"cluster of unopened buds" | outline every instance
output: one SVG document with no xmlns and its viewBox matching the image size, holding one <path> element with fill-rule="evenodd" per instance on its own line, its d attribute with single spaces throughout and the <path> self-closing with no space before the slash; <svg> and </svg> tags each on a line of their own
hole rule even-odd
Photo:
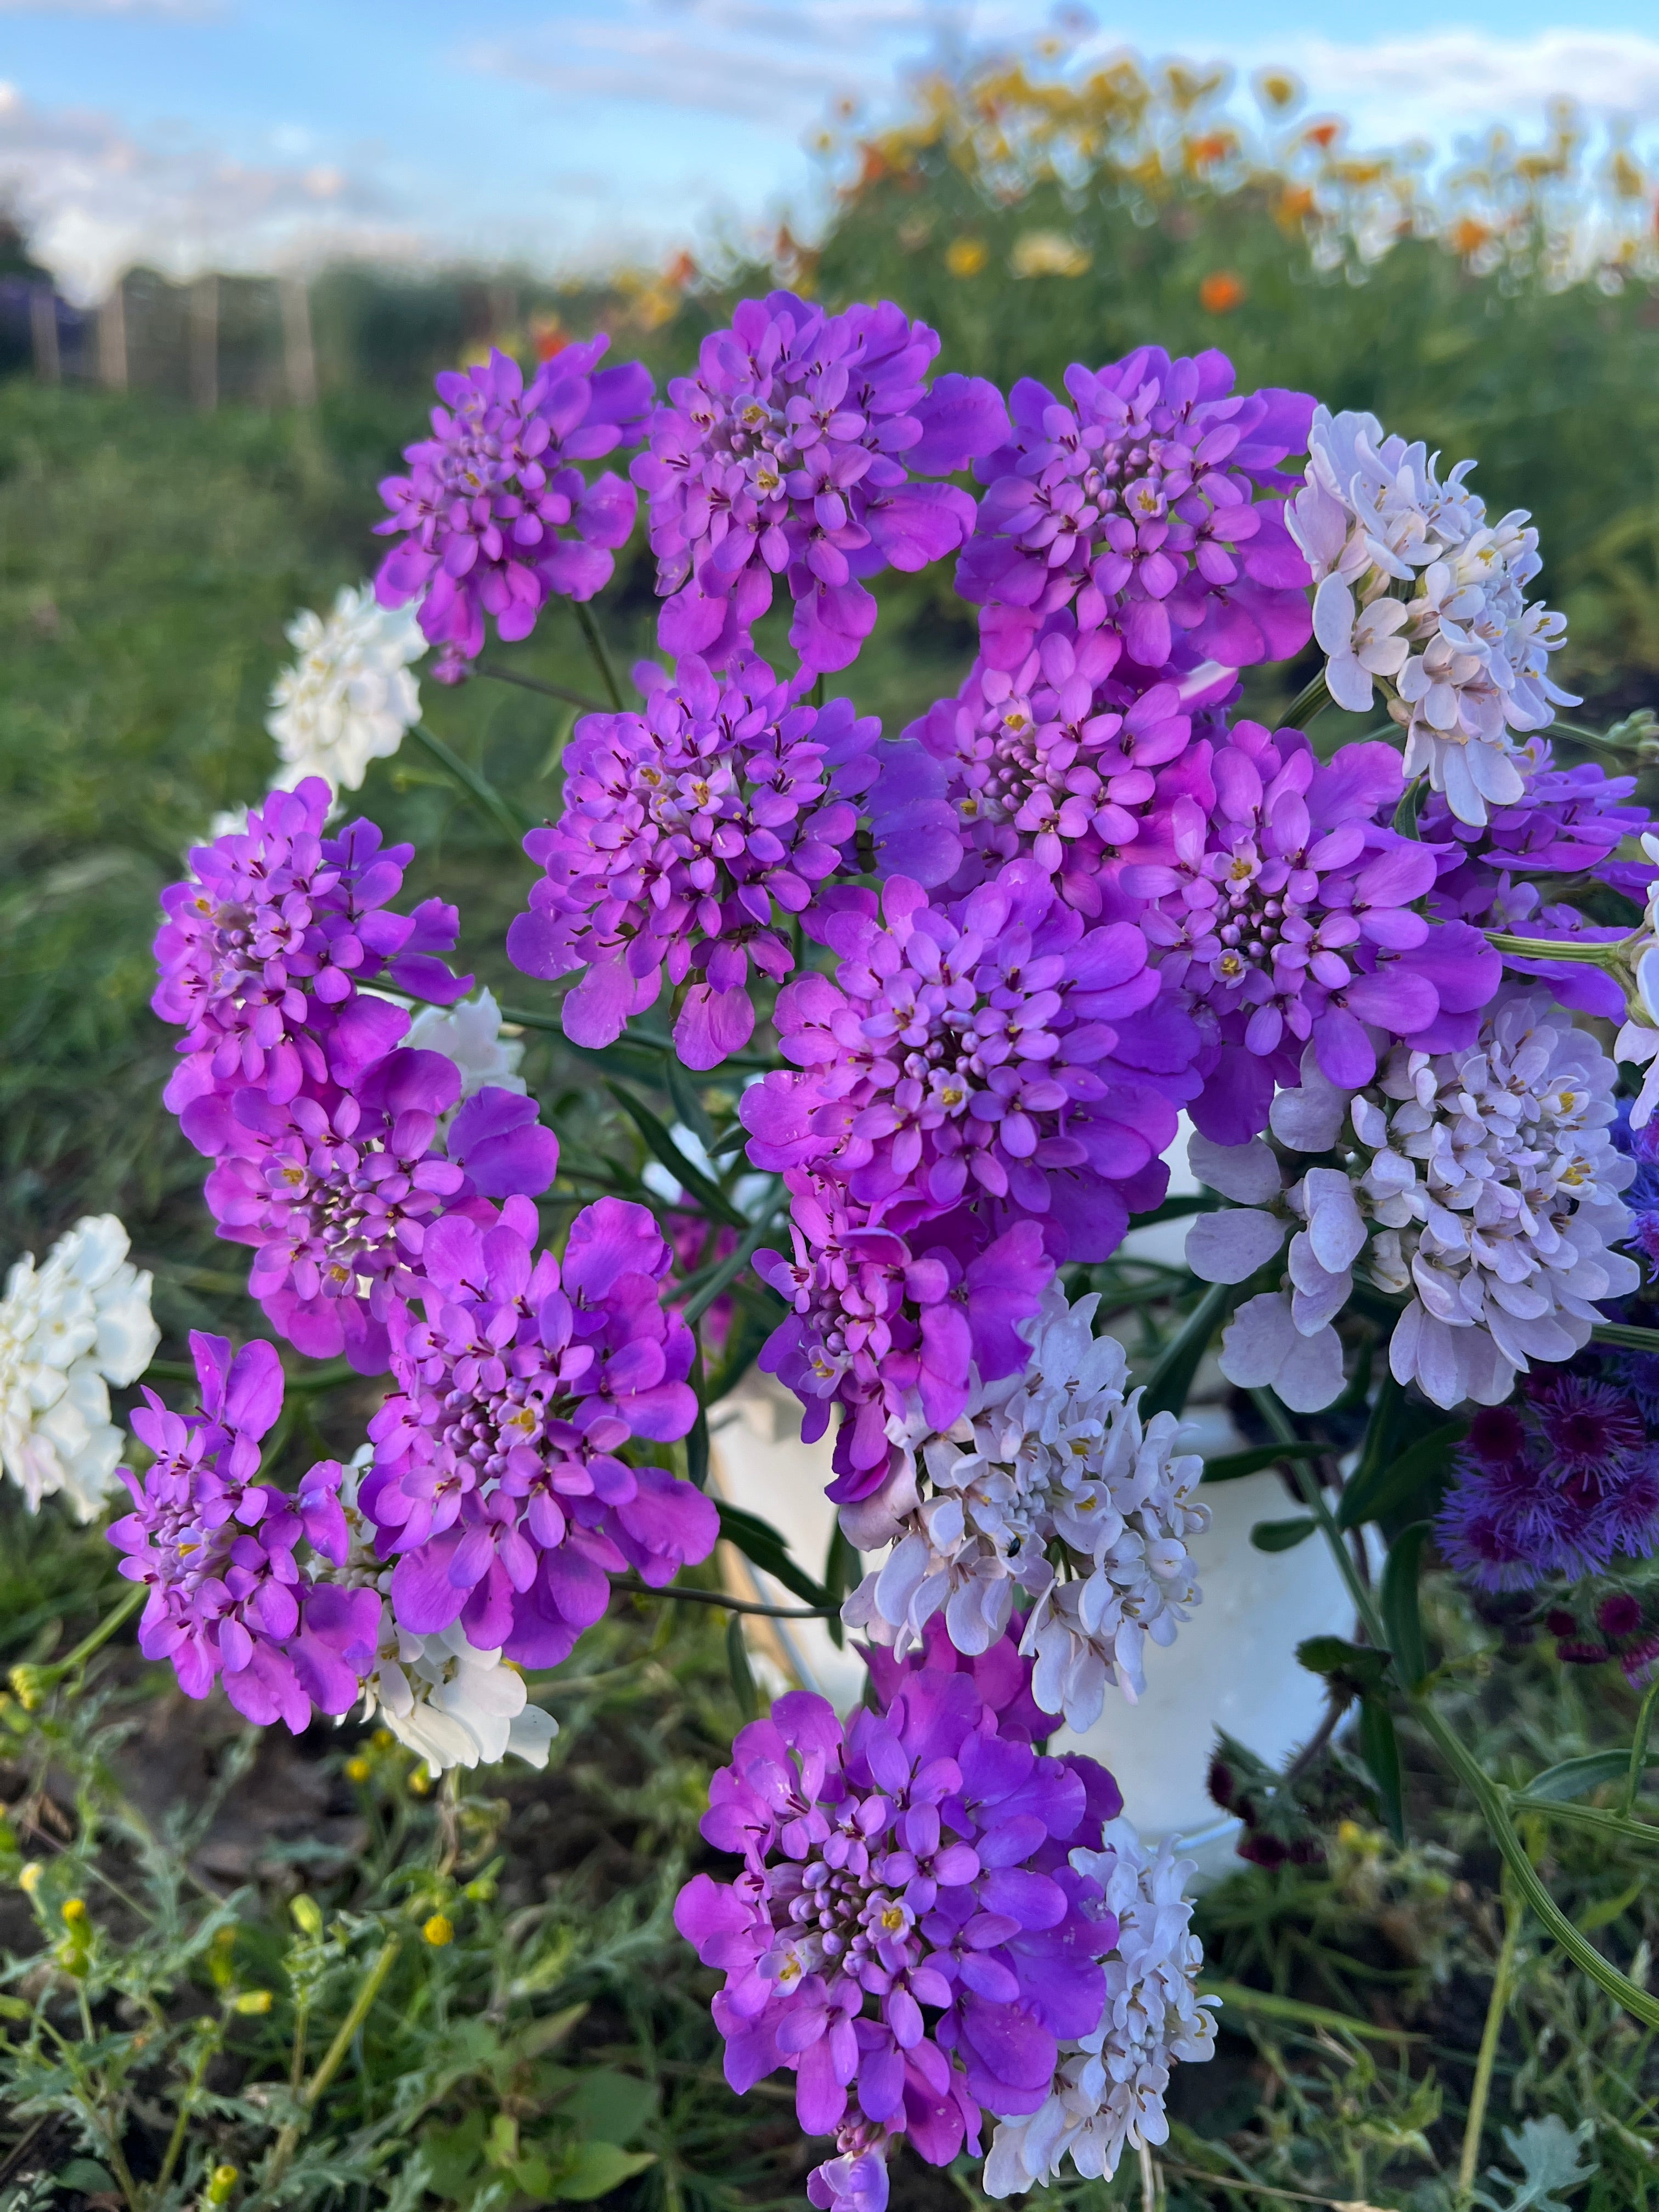
<svg viewBox="0 0 1659 2212">
<path fill-rule="evenodd" d="M 866 1565 L 845 1616 L 868 1642 L 870 1699 L 849 1718 L 796 1692 L 738 1735 L 703 1826 L 741 1872 L 690 1882 L 676 1917 L 708 1966 L 733 2087 L 787 2070 L 807 2131 L 836 2139 L 808 2193 L 823 2212 L 882 2212 L 896 2142 L 940 2165 L 972 2148 L 1000 2197 L 1162 2142 L 1170 2069 L 1213 2047 L 1179 1860 L 1139 1842 L 1104 1771 L 1042 1744 L 1130 1696 L 1200 1598 L 1201 1463 L 1098 1322 L 1088 1278 L 1164 1200 L 1179 1140 L 1205 1192 L 1188 1246 L 1230 1383 L 1313 1413 L 1364 1387 L 1353 1354 L 1385 1315 L 1394 1382 L 1478 1416 L 1438 1525 L 1446 1557 L 1494 1594 L 1650 1554 L 1659 1523 L 1646 1385 L 1589 1370 L 1591 1334 L 1641 1280 L 1625 1243 L 1659 1254 L 1659 847 L 1626 780 L 1551 759 L 1561 619 L 1526 598 L 1540 556 L 1524 514 L 1489 523 L 1460 465 L 1290 391 L 1239 393 L 1220 355 L 1073 365 L 1059 392 L 932 372 L 939 341 L 890 303 L 833 312 L 781 291 L 742 305 L 663 401 L 596 337 L 525 375 L 505 357 L 441 379 L 434 433 L 388 482 L 377 592 L 303 624 L 272 726 L 295 784 L 201 847 L 166 898 L 155 1011 L 182 1033 L 168 1102 L 210 1167 L 206 1196 L 276 1335 L 386 1382 L 362 1452 L 281 1489 L 259 1467 L 283 1396 L 276 1351 L 198 1339 L 201 1409 L 135 1417 L 154 1457 L 111 1535 L 148 1595 L 143 1647 L 260 1722 L 365 1706 L 437 1765 L 545 1755 L 552 1730 L 523 1674 L 563 1662 L 621 1577 L 653 1589 L 714 1550 L 716 1509 L 665 1459 L 698 1420 L 699 1347 L 675 1265 L 709 1157 L 653 1210 L 651 1178 L 577 1208 L 493 1002 L 450 972 L 453 909 L 393 907 L 412 853 L 331 811 L 415 718 L 410 661 L 429 641 L 448 679 L 609 580 L 645 501 L 664 658 L 635 669 L 639 701 L 575 722 L 558 815 L 524 841 L 537 875 L 507 947 L 587 1052 L 668 1032 L 680 1069 L 718 1077 L 761 1210 L 746 1247 L 775 1322 L 759 1363 L 798 1394 L 809 1438 L 834 1428 L 833 1503 Z M 5 1464 L 32 1489 L 96 1497 L 108 1450 L 75 1435 L 40 1347 L 60 1313 L 84 1407 L 143 1365 L 120 1248 L 89 1224 L 88 1254 L 15 1278 L 0 1318 Z M 951 558 L 979 634 L 961 685 L 895 737 L 837 690 L 878 617 L 871 578 Z M 1304 732 L 1241 716 L 1242 672 L 1296 659 L 1314 638 L 1329 701 L 1390 720 L 1327 758 Z M 781 583 L 793 665 L 756 641 Z M 1617 923 L 1545 897 L 1589 880 Z M 1626 1115 L 1618 1062 L 1650 1066 Z M 1577 1016 L 1619 1021 L 1614 1058 Z"/>
</svg>

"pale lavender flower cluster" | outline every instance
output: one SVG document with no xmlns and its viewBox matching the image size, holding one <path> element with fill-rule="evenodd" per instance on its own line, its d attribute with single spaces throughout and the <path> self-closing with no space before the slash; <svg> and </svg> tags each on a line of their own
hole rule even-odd
<svg viewBox="0 0 1659 2212">
<path fill-rule="evenodd" d="M 606 1197 L 575 1217 L 562 1261 L 541 1250 L 535 1206 L 509 1197 L 493 1227 L 450 1214 L 425 1240 L 420 1310 L 401 1312 L 392 1356 L 394 1391 L 369 1425 L 375 1460 L 357 1498 L 383 1557 L 396 1560 L 390 1589 L 398 1624 L 411 1634 L 435 1634 L 458 1622 L 471 1644 L 534 1668 L 557 1664 L 609 1604 L 609 1575 L 631 1567 L 655 1588 L 712 1552 L 719 1528 L 714 1506 L 688 1482 L 617 1455 L 631 1440 L 674 1441 L 690 1430 L 698 1402 L 687 1380 L 696 1348 L 690 1329 L 659 1303 L 671 1252 L 646 1208 Z"/>
<path fill-rule="evenodd" d="M 188 1139 L 215 1163 L 205 1191 L 222 1236 L 255 1249 L 249 1288 L 281 1334 L 312 1356 L 346 1355 L 366 1374 L 384 1371 L 397 1305 L 415 1289 L 425 1231 L 448 1211 L 493 1219 L 492 1199 L 545 1190 L 557 1168 L 557 1144 L 527 1098 L 495 1085 L 477 1090 L 440 1132 L 461 1097 L 462 1073 L 447 1056 L 398 1046 L 411 1021 L 405 1007 L 358 987 L 368 976 L 449 1005 L 465 989 L 433 952 L 454 942 L 455 912 L 432 901 L 407 918 L 386 912 L 412 848 L 380 848 L 379 830 L 362 821 L 332 840 L 319 835 L 331 795 L 325 782 L 310 778 L 293 793 L 274 793 L 247 826 L 192 853 L 193 878 L 163 895 L 169 920 L 156 939 L 161 980 L 153 1003 L 162 1018 L 186 1024 L 182 1061 L 166 1093 Z"/>
<path fill-rule="evenodd" d="M 1204 1030 L 1203 1088 L 1191 1107 L 1197 1128 L 1219 1144 L 1242 1144 L 1266 1127 L 1275 1090 L 1297 1085 L 1304 1047 L 1311 1040 L 1318 1066 L 1329 1081 L 1355 1090 L 1376 1075 L 1377 1034 L 1419 1040 L 1426 1050 L 1468 1041 L 1501 975 L 1501 962 L 1476 931 L 1458 923 L 1434 927 L 1414 908 L 1437 880 L 1436 853 L 1383 826 L 1404 791 L 1398 755 L 1385 744 L 1349 745 L 1322 766 L 1302 733 L 1240 720 L 1207 763 L 1200 790 L 1176 798 L 1158 833 L 1145 835 L 1120 876 L 1123 890 L 1150 902 L 1140 922 L 1166 986 L 1181 991 Z"/>
<path fill-rule="evenodd" d="M 432 410 L 434 436 L 404 449 L 410 473 L 387 477 L 380 488 L 390 514 L 375 532 L 402 539 L 387 555 L 374 580 L 380 605 L 398 607 L 419 596 L 422 632 L 447 652 L 434 672 L 441 680 L 457 681 L 483 647 L 487 615 L 504 641 L 525 639 L 550 595 L 588 600 L 611 579 L 614 552 L 632 532 L 637 505 L 633 489 L 608 471 L 590 486 L 580 465 L 635 440 L 653 398 L 652 380 L 639 364 L 599 369 L 609 342 L 604 335 L 565 349 L 544 365 L 526 388 L 518 364 L 496 349 L 487 364 L 439 374 L 435 386 L 444 405 Z"/>
<path fill-rule="evenodd" d="M 1236 395 L 1232 365 L 1218 351 L 1175 362 L 1159 348 L 1145 347 L 1096 373 L 1073 363 L 1064 377 L 1070 405 L 1032 379 L 1020 379 L 1011 393 L 1012 438 L 977 465 L 987 488 L 973 538 L 958 565 L 957 590 L 969 602 L 1029 611 L 1032 620 L 1071 604 L 1082 632 L 1109 625 L 1121 635 L 1127 658 L 1146 672 L 1164 670 L 1179 647 L 1231 670 L 1293 655 L 1310 635 L 1307 564 L 1285 529 L 1281 495 L 1296 483 L 1279 465 L 1305 449 L 1315 404 L 1308 396 L 1279 389 Z"/>
<path fill-rule="evenodd" d="M 777 981 L 794 968 L 788 924 L 810 908 L 820 886 L 842 869 L 857 826 L 856 799 L 873 778 L 878 724 L 841 699 L 814 708 L 758 659 L 740 659 L 723 680 L 690 653 L 647 692 L 644 712 L 584 717 L 566 751 L 563 811 L 558 822 L 526 837 L 526 852 L 545 872 L 508 934 L 508 954 L 525 972 L 548 978 L 585 970 L 561 1010 L 566 1035 L 590 1048 L 615 1042 L 629 1017 L 654 1006 L 662 988 L 690 983 L 675 1022 L 674 1046 L 685 1066 L 708 1070 L 749 1042 L 757 1017 L 748 987 L 750 966 Z"/>
<path fill-rule="evenodd" d="M 741 1856 L 742 1873 L 729 1883 L 700 1874 L 679 1893 L 676 1926 L 726 1978 L 714 2014 L 726 2042 L 726 2077 L 739 2093 L 783 2067 L 794 2074 L 798 2117 L 807 2133 L 836 2135 L 836 2156 L 814 2176 L 813 2203 L 878 2206 L 886 2196 L 880 2161 L 901 2136 L 935 2166 L 980 2144 L 982 2110 L 1001 2118 L 1037 2112 L 1048 2095 L 1061 2045 L 1098 2028 L 1108 1996 L 1102 1965 L 1119 1933 L 1097 1881 L 1068 1862 L 1071 1843 L 1094 1844 L 1122 1802 L 1109 1776 L 1089 1759 L 1040 1757 L 1019 1733 L 1006 1733 L 967 1672 L 903 1669 L 880 1711 L 860 1710 L 844 1731 L 822 1698 L 790 1692 L 735 1739 L 732 1765 L 714 1774 L 702 1832 L 715 1848 Z"/>
<path fill-rule="evenodd" d="M 295 1498 L 258 1482 L 262 1442 L 280 1415 L 285 1386 L 274 1347 L 256 1340 L 233 1357 L 226 1339 L 191 1334 L 202 1411 L 185 1416 L 171 1413 L 149 1388 L 131 1425 L 155 1457 L 142 1480 L 121 1469 L 135 1510 L 110 1526 L 109 1539 L 124 1555 L 119 1572 L 149 1589 L 138 1636 L 146 1657 L 169 1659 L 185 1695 L 201 1699 L 217 1680 L 239 1712 L 259 1726 L 281 1719 L 297 1735 L 313 1714 L 343 1715 L 375 1658 L 382 1601 L 374 1589 L 341 1588 L 328 1575 L 347 1559 L 347 1529 L 337 1492 L 341 1469 L 331 1462 L 314 1467 Z M 302 1540 L 314 1556 L 307 1567 L 295 1558 Z"/>
<path fill-rule="evenodd" d="M 837 315 L 781 290 L 738 305 L 731 327 L 704 338 L 696 376 L 672 380 L 630 473 L 648 498 L 651 544 L 659 561 L 659 641 L 670 653 L 696 653 L 720 666 L 748 650 L 749 631 L 771 604 L 775 576 L 784 575 L 796 609 L 790 641 L 806 667 L 833 672 L 849 665 L 875 623 L 876 606 L 862 580 L 886 568 L 915 570 L 961 546 L 974 525 L 973 501 L 956 488 L 911 481 L 957 471 L 1006 437 L 1008 416 L 994 388 L 981 380 L 947 374 L 925 388 L 922 377 L 939 349 L 937 335 L 889 302 L 854 306 Z"/>
</svg>

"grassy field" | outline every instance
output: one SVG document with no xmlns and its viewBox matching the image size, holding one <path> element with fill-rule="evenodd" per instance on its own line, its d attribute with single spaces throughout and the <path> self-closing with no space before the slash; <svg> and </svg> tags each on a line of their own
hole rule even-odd
<svg viewBox="0 0 1659 2212">
<path fill-rule="evenodd" d="M 813 2157 L 775 2083 L 738 2106 L 722 2087 L 704 1977 L 667 1923 L 707 1783 L 742 1715 L 716 1608 L 624 1599 L 545 1695 L 563 1726 L 545 1777 L 499 1769 L 430 1792 L 406 1753 L 354 1725 L 254 1744 L 224 1705 L 191 1706 L 120 1644 L 86 1689 L 0 1698 L 0 2207 L 195 2203 L 517 2207 L 559 2197 L 656 2212 L 795 2204 Z M 193 1327 L 254 1331 L 233 1253 L 210 1236 L 196 1159 L 160 1105 L 171 1042 L 147 1012 L 155 895 L 216 810 L 257 794 L 270 770 L 262 712 L 289 617 L 372 565 L 374 485 L 419 419 L 372 395 L 333 395 L 314 416 L 184 413 L 12 381 L 0 395 L 0 1262 L 43 1245 L 84 1211 L 119 1211 L 155 1284 L 167 1358 Z M 1044 182 L 994 200 L 939 140 L 873 170 L 805 276 L 832 294 L 890 292 L 945 331 L 946 365 L 1048 374 L 1146 338 L 1233 347 L 1247 380 L 1297 381 L 1456 453 L 1478 452 L 1488 501 L 1534 507 L 1545 530 L 1549 592 L 1573 617 L 1573 671 L 1604 714 L 1644 702 L 1659 665 L 1659 313 L 1644 284 L 1554 292 L 1473 271 L 1436 244 L 1404 246 L 1361 283 L 1314 272 L 1261 190 L 1174 192 L 1145 221 L 1126 198 Z M 1408 1736 L 1409 1842 L 1390 1843 L 1340 1753 L 1316 1776 L 1330 1844 L 1321 1864 L 1242 1868 L 1204 1900 L 1200 1920 L 1215 1978 L 1232 1986 L 1217 2063 L 1182 2078 L 1160 2184 L 1170 2212 L 1306 2203 L 1449 2212 L 1498 1956 L 1509 1978 L 1478 2164 L 1491 2205 L 1625 2212 L 1656 2204 L 1659 2050 L 1529 1937 L 1470 1813 L 1450 1800 Z M 1614 1671 L 1563 1668 L 1543 1644 L 1510 1644 L 1449 1598 L 1431 1624 L 1449 1674 L 1449 1710 L 1498 1776 L 1628 1738 L 1635 1701 Z M 370 772 L 362 809 L 419 849 L 410 887 L 460 904 L 464 962 L 510 1003 L 526 1000 L 501 945 L 532 872 L 437 764 L 413 744 Z M 116 1588 L 102 1536 L 24 1512 L 0 1493 L 0 1659 L 44 1665 L 70 1650 Z M 485 680 L 425 696 L 432 730 L 533 814 L 554 807 L 568 711 L 518 684 Z M 956 678 L 972 641 L 941 576 L 897 583 L 853 689 L 893 729 Z M 1588 1828 L 1539 1825 L 1528 1843 L 1571 1915 L 1641 1979 L 1659 1929 L 1647 1865 Z M 538 1032 L 526 1069 L 566 1149 L 566 1194 L 586 1157 L 643 1164 L 586 1068 Z M 593 681 L 574 621 L 556 606 L 532 644 L 495 657 L 519 676 L 583 690 Z M 354 1445 L 374 1395 L 350 1384 L 314 1400 L 293 1448 Z M 1531 2187 L 1501 2130 L 1550 2118 L 1592 2124 L 1577 2180 L 1547 2186 L 1561 2132 L 1529 2142 Z M 649 578 L 636 562 L 605 617 L 624 663 L 650 645 Z M 895 2186 L 900 2212 L 980 2203 L 970 2172 L 939 2177 L 908 2162 Z M 691 294 L 648 341 L 657 365 L 684 359 L 721 297 Z M 1007 276 L 1030 231 L 1064 228 L 1085 264 L 1073 275 Z M 1078 2212 L 1142 2203 L 1141 2174 L 1051 2192 Z M 1215 270 L 1237 270 L 1243 295 L 1223 318 L 1200 301 Z M 32 2025 L 33 2001 L 52 1968 L 81 1995 Z M 954 274 L 948 247 L 970 235 L 986 252 L 973 276 Z"/>
</svg>

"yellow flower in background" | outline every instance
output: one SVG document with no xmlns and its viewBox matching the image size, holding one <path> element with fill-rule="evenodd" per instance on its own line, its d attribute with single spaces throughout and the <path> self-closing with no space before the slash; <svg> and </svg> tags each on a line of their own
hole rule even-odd
<svg viewBox="0 0 1659 2212">
<path fill-rule="evenodd" d="M 955 277 L 967 279 L 978 276 L 986 267 L 989 259 L 988 249 L 981 240 L 970 236 L 961 236 L 952 240 L 945 250 L 945 260 L 947 271 Z"/>
<path fill-rule="evenodd" d="M 1040 230 L 1024 233 L 1016 241 L 1008 263 L 1012 275 L 1018 278 L 1052 276 L 1076 277 L 1086 273 L 1092 257 L 1076 240 L 1059 232 Z"/>
</svg>

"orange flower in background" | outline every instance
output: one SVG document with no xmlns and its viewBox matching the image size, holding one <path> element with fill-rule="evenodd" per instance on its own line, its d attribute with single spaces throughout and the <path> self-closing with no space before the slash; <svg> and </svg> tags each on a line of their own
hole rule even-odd
<svg viewBox="0 0 1659 2212">
<path fill-rule="evenodd" d="M 1201 307 L 1207 313 L 1218 315 L 1230 313 L 1242 304 L 1247 295 L 1247 289 L 1242 279 L 1230 270 L 1212 271 L 1204 277 L 1199 287 L 1199 299 Z"/>
<path fill-rule="evenodd" d="M 1190 161 L 1194 169 L 1200 169 L 1215 166 L 1225 160 L 1234 149 L 1236 142 L 1229 132 L 1215 131 L 1194 140 L 1189 148 Z"/>
<path fill-rule="evenodd" d="M 665 285 L 678 289 L 684 289 L 696 280 L 699 273 L 698 264 L 688 252 L 681 251 L 673 257 L 664 271 L 662 281 Z"/>
<path fill-rule="evenodd" d="M 1491 239 L 1492 233 L 1489 226 L 1472 217 L 1462 217 L 1454 225 L 1450 235 L 1450 243 L 1455 252 L 1462 257 L 1470 257 L 1479 252 Z"/>
<path fill-rule="evenodd" d="M 532 316 L 530 323 L 530 335 L 536 358 L 540 362 L 546 362 L 556 356 L 571 342 L 556 315 Z"/>
<path fill-rule="evenodd" d="M 1343 126 L 1340 120 L 1332 119 L 1309 126 L 1304 135 L 1308 143 L 1327 150 L 1334 144 L 1341 133 Z"/>
<path fill-rule="evenodd" d="M 989 258 L 988 249 L 981 239 L 963 235 L 952 240 L 945 250 L 945 259 L 946 269 L 953 276 L 964 279 L 976 276 L 985 269 Z"/>
</svg>

